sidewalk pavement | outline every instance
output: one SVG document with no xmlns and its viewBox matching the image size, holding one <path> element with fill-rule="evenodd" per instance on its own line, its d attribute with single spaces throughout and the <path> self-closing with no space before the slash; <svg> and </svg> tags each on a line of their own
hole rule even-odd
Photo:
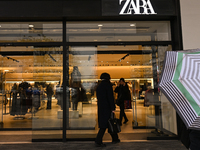
<svg viewBox="0 0 200 150">
<path fill-rule="evenodd" d="M 0 142 L 0 150 L 101 150 L 99 149 L 108 150 L 187 150 L 181 142 L 176 140 L 167 140 L 163 141 L 157 140 L 155 141 L 122 141 L 121 143 L 113 144 L 109 142 L 104 142 L 106 145 L 107 146 L 103 148 L 99 147 L 95 147 L 94 142 L 90 141 L 73 141 L 62 143 L 64 142 L 26 142 L 22 143 L 6 142 Z"/>
</svg>

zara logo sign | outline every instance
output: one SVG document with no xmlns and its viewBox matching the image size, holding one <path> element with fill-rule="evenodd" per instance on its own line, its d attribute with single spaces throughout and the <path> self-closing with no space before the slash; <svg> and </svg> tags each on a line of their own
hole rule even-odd
<svg viewBox="0 0 200 150">
<path fill-rule="evenodd" d="M 129 15 L 133 14 L 138 15 L 153 15 L 157 14 L 154 10 L 154 8 L 153 8 L 151 3 L 150 0 L 119 0 L 119 5 L 122 5 L 122 9 L 121 9 L 119 14 L 122 15 Z"/>
</svg>

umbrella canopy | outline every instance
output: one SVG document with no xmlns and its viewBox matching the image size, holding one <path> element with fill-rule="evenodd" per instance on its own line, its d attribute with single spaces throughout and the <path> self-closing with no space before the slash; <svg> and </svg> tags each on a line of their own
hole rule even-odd
<svg viewBox="0 0 200 150">
<path fill-rule="evenodd" d="M 165 57 L 164 66 L 162 71 L 161 78 L 159 85 L 160 90 L 161 90 L 171 103 L 174 107 L 179 115 L 182 119 L 186 126 L 190 129 L 200 130 L 200 49 L 196 49 L 198 50 L 175 51 L 167 51 Z"/>
</svg>

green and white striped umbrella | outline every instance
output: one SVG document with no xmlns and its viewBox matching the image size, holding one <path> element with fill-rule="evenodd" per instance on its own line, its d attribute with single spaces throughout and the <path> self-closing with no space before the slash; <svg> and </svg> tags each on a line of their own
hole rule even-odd
<svg viewBox="0 0 200 150">
<path fill-rule="evenodd" d="M 164 66 L 162 71 L 161 78 L 159 85 L 160 90 L 161 90 L 171 103 L 174 107 L 179 115 L 182 119 L 186 126 L 190 129 L 200 130 L 200 49 L 196 49 L 198 50 L 175 51 L 167 51 L 165 57 Z"/>
</svg>

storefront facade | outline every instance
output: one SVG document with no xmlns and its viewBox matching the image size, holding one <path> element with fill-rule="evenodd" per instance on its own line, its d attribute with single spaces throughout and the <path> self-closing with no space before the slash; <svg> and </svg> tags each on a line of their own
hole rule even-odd
<svg viewBox="0 0 200 150">
<path fill-rule="evenodd" d="M 97 102 L 95 90 L 98 84 L 101 73 L 108 72 L 111 76 L 114 90 L 120 77 L 124 77 L 129 87 L 131 94 L 131 100 L 132 108 L 126 112 L 129 117 L 129 124 L 122 126 L 122 135 L 126 135 L 131 139 L 170 139 L 177 138 L 178 133 L 177 126 L 176 112 L 160 91 L 158 85 L 160 75 L 163 65 L 165 51 L 178 50 L 182 49 L 182 41 L 179 4 L 179 0 L 163 0 L 159 1 L 155 0 L 107 0 L 87 1 L 76 0 L 72 1 L 0 1 L 0 57 L 1 63 L 0 67 L 1 73 L 1 103 L 0 114 L 1 130 L 32 130 L 32 141 L 51 140 L 79 140 L 94 139 L 97 132 Z M 139 138 L 135 131 L 141 129 Z M 146 91 L 150 91 L 152 93 L 147 97 Z M 118 107 L 116 113 L 118 115 Z"/>
</svg>

